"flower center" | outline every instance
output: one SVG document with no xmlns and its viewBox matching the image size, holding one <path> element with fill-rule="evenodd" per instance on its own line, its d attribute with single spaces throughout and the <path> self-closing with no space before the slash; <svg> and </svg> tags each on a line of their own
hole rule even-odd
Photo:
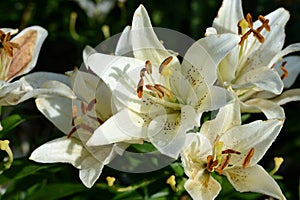
<svg viewBox="0 0 300 200">
<path fill-rule="evenodd" d="M 139 82 L 137 86 L 137 97 L 142 98 L 144 94 L 145 95 L 146 95 L 157 102 L 166 106 L 173 107 L 173 105 L 170 105 L 177 102 L 177 99 L 173 93 L 170 86 L 170 76 L 172 75 L 172 71 L 168 65 L 172 60 L 172 56 L 168 56 L 160 65 L 158 71 L 161 77 L 160 79 L 163 79 L 165 84 L 157 83 L 154 79 L 152 75 L 152 64 L 150 60 L 145 61 L 145 67 L 140 70 L 140 78 Z M 147 84 L 145 84 L 145 79 L 147 82 Z M 144 90 L 144 86 L 145 88 L 147 90 Z"/>
<path fill-rule="evenodd" d="M 82 115 L 78 116 L 78 107 L 75 105 L 73 106 L 72 111 L 73 112 L 72 115 L 73 115 L 72 124 L 73 127 L 67 137 L 70 138 L 78 129 L 82 129 L 87 131 L 91 133 L 93 133 L 96 128 L 100 125 L 104 123 L 103 122 L 100 118 L 97 117 L 95 113 L 91 112 L 93 110 L 96 103 L 96 99 L 94 99 L 87 103 L 81 100 L 81 114 Z"/>
<path fill-rule="evenodd" d="M 231 157 L 233 154 L 238 155 L 242 154 L 240 152 L 233 149 L 228 149 L 222 150 L 224 145 L 224 143 L 220 141 L 217 141 L 214 146 L 213 151 L 213 155 L 209 155 L 207 158 L 207 163 L 206 167 L 207 171 L 212 172 L 214 171 L 221 175 L 223 171 L 226 167 L 230 166 L 229 162 L 230 162 Z M 245 168 L 249 166 L 250 161 L 254 154 L 254 148 L 251 148 L 247 154 L 245 156 L 242 162 L 242 167 Z"/>
</svg>

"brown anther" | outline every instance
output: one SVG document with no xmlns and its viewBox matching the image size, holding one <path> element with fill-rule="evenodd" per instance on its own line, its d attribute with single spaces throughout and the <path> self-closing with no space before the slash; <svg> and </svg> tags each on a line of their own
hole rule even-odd
<svg viewBox="0 0 300 200">
<path fill-rule="evenodd" d="M 20 45 L 19 44 L 14 42 L 10 42 L 11 36 L 10 32 L 9 31 L 6 35 L 2 30 L 0 33 L 0 44 L 1 42 L 4 49 L 6 53 L 7 52 L 10 57 L 13 57 L 13 49 L 16 48 L 20 48 Z"/>
<path fill-rule="evenodd" d="M 167 88 L 164 86 L 159 84 L 155 84 L 154 88 L 166 95 L 166 96 L 170 98 L 172 96 L 172 92 Z"/>
<path fill-rule="evenodd" d="M 213 160 L 214 157 L 211 155 L 210 154 L 207 158 L 207 164 L 206 169 L 210 172 L 212 172 L 214 170 L 214 166 L 215 168 L 218 164 L 218 160 Z"/>
<path fill-rule="evenodd" d="M 147 60 L 145 63 L 145 68 L 148 74 L 151 75 L 152 73 L 152 62 L 151 64 L 150 60 Z"/>
<path fill-rule="evenodd" d="M 263 43 L 265 39 L 263 35 L 261 33 L 262 30 L 264 29 L 269 32 L 270 30 L 269 20 L 264 18 L 264 16 L 260 15 L 258 18 L 258 19 L 262 24 L 261 26 L 256 29 L 253 28 L 253 24 L 252 17 L 250 13 L 249 12 L 246 16 L 246 22 L 247 20 L 249 30 L 241 37 L 241 42 L 240 40 L 239 45 L 242 45 L 244 42 L 252 32 L 253 34 L 253 36 L 257 39 L 258 39 L 260 43 Z M 238 33 L 241 34 L 242 34 L 242 28 L 240 25 L 240 24 L 242 21 L 241 19 L 238 24 Z"/>
<path fill-rule="evenodd" d="M 138 84 L 137 91 L 138 97 L 141 98 L 142 98 L 143 92 L 143 90 L 144 80 L 141 78 Z"/>
<path fill-rule="evenodd" d="M 104 122 L 104 121 L 97 117 L 92 116 L 90 115 L 86 115 L 91 119 L 92 119 L 96 121 L 100 124 L 103 124 Z"/>
<path fill-rule="evenodd" d="M 96 99 L 94 99 L 90 101 L 87 107 L 87 110 L 90 111 L 92 110 L 97 102 Z"/>
<path fill-rule="evenodd" d="M 284 78 L 288 77 L 288 73 L 289 75 L 287 68 L 286 70 L 285 66 L 287 62 L 285 60 L 283 63 L 282 61 L 281 69 L 283 72 L 283 74 L 281 76 L 282 81 Z"/>
<path fill-rule="evenodd" d="M 270 32 L 270 29 L 269 20 L 264 18 L 265 17 L 261 15 L 260 14 L 258 18 L 259 20 L 262 24 L 261 28 L 262 27 L 261 29 L 265 28 L 266 30 L 266 31 Z"/>
<path fill-rule="evenodd" d="M 162 72 L 172 60 L 173 58 L 174 57 L 170 56 L 166 58 L 161 64 L 159 68 L 159 72 L 161 75 Z"/>
<path fill-rule="evenodd" d="M 146 70 L 147 69 L 143 68 L 140 70 L 140 78 L 146 77 L 145 76 L 145 74 Z"/>
<path fill-rule="evenodd" d="M 250 13 L 249 12 L 246 16 L 246 20 L 248 23 L 249 28 L 253 28 L 253 24 L 252 17 Z"/>
<path fill-rule="evenodd" d="M 81 101 L 81 112 L 84 114 L 86 114 L 88 105 L 86 102 Z"/>
<path fill-rule="evenodd" d="M 95 132 L 93 131 L 95 130 L 86 124 L 82 123 L 82 124 L 76 126 L 72 128 L 72 129 L 68 135 L 67 134 L 67 138 L 69 138 L 78 130 L 76 129 L 80 129 L 80 128 L 85 130 L 91 133 Z"/>
<path fill-rule="evenodd" d="M 74 105 L 72 108 L 72 117 L 75 118 L 78 116 L 78 110 L 77 106 Z"/>
<path fill-rule="evenodd" d="M 237 155 L 241 154 L 241 153 L 235 150 L 231 149 L 225 149 L 227 150 L 223 150 L 222 153 L 223 154 L 239 154 Z"/>
<path fill-rule="evenodd" d="M 221 175 L 224 168 L 228 166 L 231 155 L 232 154 L 228 154 L 225 158 L 224 160 L 223 158 L 221 165 L 216 169 L 214 170 L 220 174 L 218 175 Z"/>
<path fill-rule="evenodd" d="M 159 98 L 163 98 L 164 97 L 164 93 L 161 91 L 155 88 L 156 87 L 148 84 L 147 83 L 146 88 L 154 92 L 158 95 Z"/>
<path fill-rule="evenodd" d="M 256 30 L 253 29 L 252 32 L 255 38 L 259 40 L 260 43 L 263 43 L 264 42 L 264 38 L 261 34 L 260 31 Z"/>
<path fill-rule="evenodd" d="M 245 157 L 242 164 L 242 167 L 245 168 L 250 164 L 250 161 L 254 154 L 254 148 L 251 148 Z"/>
</svg>

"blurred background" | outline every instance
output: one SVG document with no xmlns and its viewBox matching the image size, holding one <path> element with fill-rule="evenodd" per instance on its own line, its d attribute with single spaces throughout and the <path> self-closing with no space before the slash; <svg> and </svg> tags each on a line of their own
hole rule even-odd
<svg viewBox="0 0 300 200">
<path fill-rule="evenodd" d="M 7 0 L 0 2 L 0 26 L 7 28 L 17 28 L 21 29 L 33 25 L 39 25 L 48 30 L 48 36 L 42 47 L 35 71 L 48 71 L 62 73 L 71 70 L 76 66 L 80 66 L 82 62 L 82 51 L 85 45 L 95 46 L 112 35 L 120 33 L 126 25 L 130 25 L 134 11 L 141 3 L 145 6 L 151 18 L 153 26 L 173 29 L 189 36 L 196 40 L 204 36 L 205 29 L 210 26 L 221 4 L 221 0 L 175 0 L 171 1 L 153 0 L 45 0 Z M 126 196 L 117 197 L 114 191 L 100 184 L 90 190 L 81 187 L 77 170 L 68 165 L 49 165 L 49 169 L 39 169 L 36 173 L 21 179 L 13 188 L 15 195 L 7 195 L 2 198 L 20 199 L 31 190 L 39 194 L 38 191 L 47 191 L 40 186 L 35 186 L 39 189 L 31 189 L 37 181 L 47 186 L 47 183 L 66 183 L 49 189 L 47 199 L 65 198 L 72 199 L 94 199 L 94 194 L 105 195 L 109 199 L 146 199 L 147 192 L 149 199 L 189 199 L 184 192 L 177 195 L 165 184 L 165 179 L 157 179 L 156 186 L 152 185 L 153 189 L 161 184 L 167 192 L 165 196 L 153 196 L 159 189 L 149 190 L 149 184 L 145 184 Z M 273 168 L 273 160 L 275 156 L 283 157 L 285 161 L 278 173 L 278 181 L 288 199 L 299 199 L 300 151 L 300 102 L 293 102 L 285 106 L 287 119 L 281 134 L 261 162 L 264 167 L 269 170 Z M 34 105 L 34 100 L 25 103 L 12 108 L 8 107 L 3 108 L 6 114 L 21 113 L 29 119 L 19 124 L 17 128 L 7 134 L 6 138 L 11 140 L 16 156 L 25 156 L 25 159 L 20 158 L 20 162 L 25 163 L 29 153 L 44 142 L 62 135 L 49 122 L 40 115 Z M 243 1 L 244 14 L 250 12 L 255 19 L 259 14 L 265 15 L 279 7 L 283 7 L 290 11 L 291 17 L 286 28 L 286 46 L 292 43 L 300 42 L 300 0 L 247 0 Z M 147 176 L 168 178 L 169 174 L 179 173 L 172 167 L 150 174 L 139 175 L 120 173 L 108 168 L 104 172 L 99 181 L 105 183 L 106 175 L 113 175 L 119 178 L 121 186 L 127 186 L 143 179 L 148 180 Z M 229 194 L 224 191 L 218 199 L 262 199 L 265 197 L 248 194 L 239 195 L 235 193 Z M 294 86 L 300 88 L 299 77 Z M 52 193 L 66 194 L 50 197 Z M 76 187 L 71 186 L 70 183 L 76 183 Z M 35 198 L 42 197 L 36 195 Z"/>
</svg>

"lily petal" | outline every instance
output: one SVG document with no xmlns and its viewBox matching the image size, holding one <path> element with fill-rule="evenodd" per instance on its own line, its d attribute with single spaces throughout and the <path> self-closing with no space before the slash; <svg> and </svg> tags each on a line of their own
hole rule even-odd
<svg viewBox="0 0 300 200">
<path fill-rule="evenodd" d="M 40 97 L 36 99 L 36 105 L 39 111 L 50 121 L 60 130 L 66 134 L 69 134 L 73 127 L 72 124 L 72 100 L 70 99 L 58 96 L 52 96 L 48 97 Z"/>
<path fill-rule="evenodd" d="M 278 185 L 270 175 L 259 165 L 253 165 L 255 166 L 248 167 L 244 169 L 240 167 L 236 167 L 226 170 L 223 171 L 224 175 L 226 175 L 231 184 L 232 184 L 237 191 L 244 192 L 256 192 L 260 193 L 274 197 L 278 199 L 284 200 L 286 199 L 281 191 L 280 187 Z"/>
<path fill-rule="evenodd" d="M 185 182 L 184 186 L 187 191 L 193 199 L 202 200 L 211 200 L 215 199 L 221 190 L 221 185 L 215 179 L 210 176 L 210 174 L 205 174 L 196 179 L 189 179 Z"/>
<path fill-rule="evenodd" d="M 84 49 L 82 54 L 85 67 L 87 70 L 89 67 L 87 65 L 88 62 L 87 61 L 89 56 L 93 54 L 93 53 L 97 53 L 97 51 L 95 49 L 88 45 L 86 45 Z"/>
<path fill-rule="evenodd" d="M 145 8 L 142 4 L 136 10 L 133 17 L 132 24 L 131 34 L 135 36 L 131 38 L 132 42 L 133 52 L 135 57 L 144 61 L 149 60 L 153 63 L 157 65 L 159 65 L 163 60 L 171 55 L 165 48 L 159 40 L 156 35 L 152 27 L 151 21 Z"/>
<path fill-rule="evenodd" d="M 182 64 L 182 75 L 186 77 L 189 80 L 191 80 L 191 85 L 193 85 L 193 80 L 198 78 L 191 77 L 189 70 L 194 67 L 198 74 L 204 78 L 208 85 L 212 84 L 216 81 L 217 77 L 217 67 L 220 62 L 238 43 L 240 39 L 237 35 L 231 34 L 224 34 L 220 35 L 213 35 L 203 38 L 199 40 L 190 47 L 184 57 Z"/>
<path fill-rule="evenodd" d="M 249 166 L 255 165 L 263 156 L 277 137 L 283 125 L 284 120 L 271 119 L 264 121 L 258 120 L 251 123 L 239 126 L 235 126 L 222 135 L 220 140 L 222 140 L 227 147 L 225 148 L 236 149 L 242 153 L 236 156 L 232 156 L 230 161 L 234 164 L 238 166 L 242 166 L 242 161 L 252 147 L 255 151 L 253 156 L 250 161 Z"/>
<path fill-rule="evenodd" d="M 86 157 L 83 161 L 83 165 L 82 168 L 79 172 L 79 176 L 81 180 L 86 187 L 91 188 L 95 183 L 100 176 L 102 172 L 103 167 L 104 167 L 103 163 L 99 162 L 98 160 L 91 156 L 88 156 L 90 157 Z"/>
<path fill-rule="evenodd" d="M 217 17 L 214 19 L 213 23 L 213 27 L 217 29 L 218 34 L 225 33 L 233 33 L 237 34 L 238 33 L 238 29 L 237 25 L 240 20 L 244 18 L 241 0 L 223 0 L 223 2 L 221 8 L 219 9 Z"/>
<path fill-rule="evenodd" d="M 130 26 L 126 26 L 122 33 L 121 33 L 120 37 L 116 46 L 115 55 L 120 56 L 125 56 L 132 57 L 130 56 L 129 56 L 133 51 L 131 35 L 132 35 L 131 28 Z"/>
<path fill-rule="evenodd" d="M 87 143 L 88 146 L 92 146 L 105 145 L 114 143 L 119 142 L 132 142 L 141 143 L 146 136 L 145 128 L 142 124 L 144 120 L 138 115 L 127 109 L 124 109 L 114 115 L 106 121 L 100 127 L 96 129 Z"/>
<path fill-rule="evenodd" d="M 300 89 L 291 89 L 286 91 L 285 91 L 279 96 L 271 100 L 273 102 L 279 105 L 283 105 L 289 102 L 294 101 L 300 101 Z"/>
<path fill-rule="evenodd" d="M 86 156 L 89 154 L 83 147 L 82 143 L 78 140 L 72 137 L 70 138 L 65 137 L 61 137 L 61 138 L 56 139 L 46 143 L 34 150 L 31 155 L 29 159 L 37 162 L 44 163 L 58 163 L 56 162 L 68 163 L 72 164 L 75 167 L 80 169 L 84 158 Z"/>
<path fill-rule="evenodd" d="M 282 92 L 283 88 L 283 83 L 278 73 L 275 71 L 266 67 L 261 67 L 259 68 L 255 68 L 251 70 L 240 75 L 238 79 L 236 80 L 234 84 L 237 85 L 242 88 L 243 87 L 249 87 L 252 85 L 254 85 L 264 90 L 271 92 L 275 94 L 279 94 Z"/>
<path fill-rule="evenodd" d="M 246 103 L 241 102 L 241 108 L 242 112 L 255 112 L 253 113 L 259 112 L 263 112 L 267 118 L 268 119 L 275 119 L 273 118 L 281 119 L 285 119 L 285 115 L 284 111 L 282 107 L 279 106 L 281 105 L 275 102 L 270 100 L 262 99 L 256 98 L 258 99 L 252 99 L 245 102 Z M 297 98 L 297 96 L 293 97 L 296 98 Z"/>
</svg>

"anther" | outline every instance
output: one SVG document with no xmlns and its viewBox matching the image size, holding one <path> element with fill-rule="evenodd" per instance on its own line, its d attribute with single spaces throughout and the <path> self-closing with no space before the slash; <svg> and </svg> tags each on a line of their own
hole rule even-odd
<svg viewBox="0 0 300 200">
<path fill-rule="evenodd" d="M 231 155 L 232 154 L 228 154 L 225 158 L 224 160 L 223 158 L 221 165 L 216 169 L 214 170 L 220 174 L 218 175 L 221 175 L 224 168 L 228 166 Z"/>
<path fill-rule="evenodd" d="M 235 150 L 231 149 L 225 149 L 227 150 L 223 150 L 222 153 L 223 154 L 237 154 L 237 155 L 241 154 L 241 153 Z"/>
<path fill-rule="evenodd" d="M 159 68 L 159 73 L 164 76 L 168 76 L 171 75 L 172 71 L 171 70 L 167 68 L 167 65 L 172 61 L 173 57 L 171 56 L 170 56 L 166 58 L 161 64 Z"/>
<path fill-rule="evenodd" d="M 242 164 L 242 167 L 245 168 L 250 164 L 250 161 L 254 154 L 254 148 L 251 148 L 245 157 Z"/>
<path fill-rule="evenodd" d="M 150 60 L 147 60 L 145 63 L 145 68 L 148 74 L 151 75 L 152 73 L 152 62 L 151 64 Z"/>
<path fill-rule="evenodd" d="M 137 91 L 138 97 L 141 98 L 142 98 L 143 92 L 143 90 L 144 80 L 141 78 L 138 84 Z"/>
<path fill-rule="evenodd" d="M 146 68 L 142 68 L 140 71 L 140 78 L 146 77 L 145 76 Z"/>
<path fill-rule="evenodd" d="M 159 98 L 163 98 L 164 97 L 164 93 L 161 91 L 155 88 L 156 87 L 148 84 L 147 83 L 146 88 L 154 92 L 158 95 Z"/>
<path fill-rule="evenodd" d="M 155 84 L 154 88 L 166 95 L 166 96 L 170 98 L 172 96 L 172 92 L 167 88 L 159 84 Z"/>
<path fill-rule="evenodd" d="M 88 105 L 86 105 L 88 104 L 82 101 L 81 102 L 81 112 L 84 114 L 86 114 Z"/>
<path fill-rule="evenodd" d="M 218 164 L 218 160 L 213 160 L 214 157 L 212 155 L 208 155 L 210 156 L 207 156 L 207 164 L 206 169 L 210 172 L 212 172 L 214 170 L 214 166 L 215 168 Z"/>
<path fill-rule="evenodd" d="M 91 111 L 94 107 L 97 102 L 96 99 L 94 99 L 90 101 L 87 107 L 87 111 Z"/>
<path fill-rule="evenodd" d="M 281 76 L 282 81 L 284 78 L 288 77 L 288 73 L 289 75 L 287 68 L 286 70 L 285 66 L 287 62 L 285 61 L 283 62 L 282 63 L 281 67 L 280 67 L 283 72 L 283 73 Z"/>
</svg>

